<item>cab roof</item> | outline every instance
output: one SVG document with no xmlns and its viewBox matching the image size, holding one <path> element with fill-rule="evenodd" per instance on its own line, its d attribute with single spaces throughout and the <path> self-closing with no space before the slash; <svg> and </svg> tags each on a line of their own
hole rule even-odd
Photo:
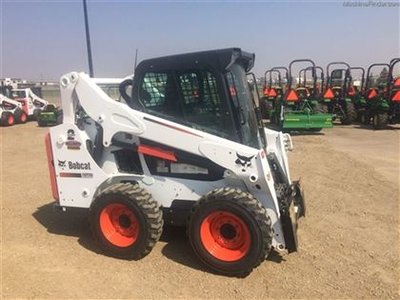
<svg viewBox="0 0 400 300">
<path fill-rule="evenodd" d="M 180 54 L 149 59 L 142 61 L 137 67 L 134 74 L 138 74 L 152 70 L 156 71 L 169 70 L 199 68 L 199 66 L 207 66 L 219 72 L 224 72 L 234 63 L 239 64 L 244 68 L 246 72 L 250 71 L 254 65 L 255 55 L 256 54 L 243 51 L 239 48 L 225 48 L 227 49 L 222 49 Z"/>
</svg>

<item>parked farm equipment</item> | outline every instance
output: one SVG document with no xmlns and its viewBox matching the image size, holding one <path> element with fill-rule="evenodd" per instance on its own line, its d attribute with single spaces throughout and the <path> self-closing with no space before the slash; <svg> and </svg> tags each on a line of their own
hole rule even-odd
<svg viewBox="0 0 400 300">
<path fill-rule="evenodd" d="M 367 102 L 365 96 L 365 69 L 362 67 L 350 67 L 350 72 L 349 81 L 347 89 L 347 97 L 349 97 L 354 105 L 356 112 L 356 121 L 360 122 L 365 125 L 366 121 L 365 114 L 367 107 Z M 354 75 L 358 73 L 358 76 Z"/>
<path fill-rule="evenodd" d="M 247 274 L 265 260 L 272 248 L 279 252 L 291 252 L 297 249 L 297 219 L 305 213 L 299 182 L 291 180 L 286 152 L 292 148 L 290 135 L 266 129 L 256 116 L 254 103 L 246 79 L 246 73 L 253 67 L 255 55 L 234 48 L 149 59 L 140 63 L 136 69 L 131 96 L 125 95 L 126 104 L 111 99 L 84 73 L 70 73 L 61 77 L 61 90 L 64 119 L 62 124 L 51 128 L 46 143 L 53 196 L 62 211 L 76 207 L 88 209 L 91 227 L 100 246 L 109 255 L 130 259 L 140 259 L 149 253 L 161 236 L 163 224 L 187 225 L 189 240 L 197 256 L 213 271 L 228 275 L 241 276 Z"/>
<path fill-rule="evenodd" d="M 266 71 L 264 75 L 263 96 L 260 100 L 260 109 L 263 119 L 270 119 L 271 114 L 273 114 L 273 110 L 275 109 L 276 103 L 281 101 L 282 94 L 283 94 L 281 74 L 279 70 L 271 69 Z M 273 73 L 276 73 L 277 75 L 276 81 L 273 81 L 272 76 Z M 267 81 L 268 74 L 270 79 Z"/>
<path fill-rule="evenodd" d="M 367 102 L 364 119 L 366 120 L 366 124 L 369 124 L 372 119 L 372 124 L 374 129 L 380 129 L 384 128 L 388 125 L 389 119 L 390 104 L 388 98 L 388 92 L 387 90 L 389 82 L 389 72 L 385 75 L 376 79 L 372 78 L 372 70 L 379 67 L 390 69 L 390 65 L 386 63 L 374 63 L 369 66 L 367 70 L 366 82 L 365 91 L 365 95 Z"/>
<path fill-rule="evenodd" d="M 314 89 L 314 82 L 313 80 L 310 82 L 307 77 L 307 72 L 311 72 L 312 75 L 313 66 L 309 66 L 309 67 L 299 70 L 299 86 L 307 88 L 309 93 L 314 95 L 314 98 L 318 101 L 320 101 L 322 97 L 322 88 L 324 85 L 324 73 L 322 67 L 319 66 L 315 66 L 315 75 L 316 79 L 315 90 Z M 321 105 L 317 105 L 317 108 L 319 108 L 319 111 L 326 113 L 326 110 Z M 319 78 L 317 72 L 318 70 L 320 73 Z"/>
<path fill-rule="evenodd" d="M 327 80 L 323 97 L 324 99 L 324 104 L 327 107 L 327 111 L 333 115 L 333 120 L 338 120 L 344 125 L 349 125 L 353 123 L 357 118 L 357 114 L 355 106 L 353 103 L 351 98 L 347 95 L 351 82 L 350 65 L 344 62 L 333 62 L 328 64 L 326 68 Z M 340 65 L 345 67 L 343 68 L 339 68 L 333 69 L 330 73 L 330 67 L 334 65 Z"/>
<path fill-rule="evenodd" d="M 319 104 L 316 95 L 317 91 L 316 84 L 317 83 L 315 63 L 309 59 L 299 59 L 291 62 L 288 69 L 288 84 L 284 95 L 281 101 L 276 103 L 276 108 L 271 115 L 271 121 L 283 130 L 287 131 L 296 130 L 300 130 L 319 131 L 323 128 L 332 128 L 332 115 L 321 112 L 319 108 Z M 311 89 L 300 84 L 296 87 L 293 87 L 293 82 L 292 71 L 293 65 L 299 63 L 307 63 L 311 65 L 312 81 L 312 85 Z"/>
<path fill-rule="evenodd" d="M 45 106 L 43 110 L 40 111 L 38 116 L 37 117 L 37 122 L 40 127 L 56 125 L 62 123 L 62 119 L 63 115 L 62 109 L 53 104 L 50 103 Z"/>
<path fill-rule="evenodd" d="M 388 92 L 387 98 L 389 101 L 389 123 L 392 124 L 400 123 L 400 73 L 395 76 L 395 66 L 400 63 L 400 58 L 395 58 L 391 60 L 388 75 L 389 76 L 388 81 L 387 94 Z"/>
</svg>

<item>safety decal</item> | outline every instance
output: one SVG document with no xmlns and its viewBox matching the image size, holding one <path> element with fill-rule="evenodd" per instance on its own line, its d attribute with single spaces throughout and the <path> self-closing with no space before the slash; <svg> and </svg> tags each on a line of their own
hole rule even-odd
<svg viewBox="0 0 400 300">
<path fill-rule="evenodd" d="M 67 132 L 67 140 L 65 144 L 67 145 L 67 149 L 72 150 L 80 150 L 81 143 L 80 142 L 75 140 L 75 133 L 73 129 L 69 129 Z"/>
</svg>

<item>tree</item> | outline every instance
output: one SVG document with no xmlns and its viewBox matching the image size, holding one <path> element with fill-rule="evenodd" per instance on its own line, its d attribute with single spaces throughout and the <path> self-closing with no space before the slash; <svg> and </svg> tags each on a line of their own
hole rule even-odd
<svg viewBox="0 0 400 300">
<path fill-rule="evenodd" d="M 381 85 L 385 85 L 387 82 L 388 74 L 388 70 L 385 66 L 380 73 L 379 77 L 377 78 L 376 83 L 378 86 Z"/>
</svg>

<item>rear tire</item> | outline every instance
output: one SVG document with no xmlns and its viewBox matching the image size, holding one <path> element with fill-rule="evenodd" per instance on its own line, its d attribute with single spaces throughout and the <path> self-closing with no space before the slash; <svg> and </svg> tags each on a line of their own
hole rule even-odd
<svg viewBox="0 0 400 300">
<path fill-rule="evenodd" d="M 349 125 L 353 123 L 357 118 L 357 113 L 355 109 L 354 104 L 350 102 L 346 102 L 345 105 L 345 114 L 341 121 L 342 124 L 345 125 Z"/>
<path fill-rule="evenodd" d="M 10 126 L 14 125 L 15 121 L 14 115 L 10 112 L 6 111 L 1 114 L 0 123 L 1 126 Z"/>
<path fill-rule="evenodd" d="M 258 200 L 251 195 L 238 189 L 228 188 L 221 188 L 210 192 L 201 198 L 193 207 L 188 226 L 188 231 L 189 239 L 194 251 L 202 262 L 210 268 L 214 272 L 230 276 L 235 276 L 242 277 L 247 275 L 265 260 L 271 250 L 272 238 L 272 234 L 271 221 L 265 209 Z"/>
<path fill-rule="evenodd" d="M 162 212 L 158 203 L 153 199 L 151 195 L 137 184 L 125 183 L 119 183 L 111 186 L 104 190 L 95 200 L 90 209 L 89 216 L 92 231 L 95 239 L 99 244 L 102 250 L 108 255 L 120 258 L 137 260 L 149 254 L 152 249 L 161 236 L 163 224 Z"/>
<path fill-rule="evenodd" d="M 385 128 L 388 124 L 388 114 L 386 113 L 375 113 L 373 117 L 373 128 L 378 130 L 381 129 Z"/>
</svg>

